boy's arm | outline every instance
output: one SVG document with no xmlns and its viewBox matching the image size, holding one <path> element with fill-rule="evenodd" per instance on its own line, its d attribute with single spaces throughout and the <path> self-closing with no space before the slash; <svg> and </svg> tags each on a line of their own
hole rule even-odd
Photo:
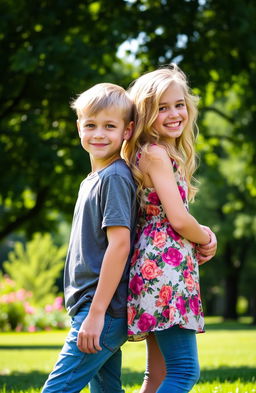
<svg viewBox="0 0 256 393">
<path fill-rule="evenodd" d="M 130 250 L 130 231 L 128 227 L 115 226 L 106 228 L 108 241 L 108 246 L 104 256 L 100 273 L 99 280 L 95 294 L 93 298 L 89 312 L 82 324 L 79 331 L 77 345 L 80 350 L 87 353 L 95 353 L 101 349 L 99 342 L 100 337 L 104 324 L 105 313 L 110 303 L 122 276 Z"/>
</svg>

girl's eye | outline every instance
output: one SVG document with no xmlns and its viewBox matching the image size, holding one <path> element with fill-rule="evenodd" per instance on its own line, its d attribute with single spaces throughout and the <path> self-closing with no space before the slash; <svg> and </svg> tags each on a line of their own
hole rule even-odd
<svg viewBox="0 0 256 393">
<path fill-rule="evenodd" d="M 159 108 L 159 112 L 161 112 L 166 110 L 169 108 L 166 106 L 162 106 L 160 107 Z"/>
<path fill-rule="evenodd" d="M 179 105 L 178 103 L 176 107 L 178 108 L 182 108 L 185 107 L 185 103 L 179 103 Z"/>
</svg>

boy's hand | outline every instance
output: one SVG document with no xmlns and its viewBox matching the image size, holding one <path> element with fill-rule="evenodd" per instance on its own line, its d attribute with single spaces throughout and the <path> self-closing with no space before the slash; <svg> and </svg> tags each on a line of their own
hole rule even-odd
<svg viewBox="0 0 256 393">
<path fill-rule="evenodd" d="M 100 314 L 97 316 L 90 316 L 90 312 L 83 322 L 79 330 L 77 342 L 77 345 L 80 351 L 90 354 L 96 353 L 102 349 L 99 343 L 100 337 L 104 324 L 104 320 L 105 314 Z"/>
<path fill-rule="evenodd" d="M 198 253 L 197 256 L 199 264 L 200 265 L 204 264 L 215 256 L 217 249 L 217 240 L 216 236 L 211 230 L 209 227 L 201 225 L 203 226 L 201 226 L 210 236 L 210 242 L 206 245 L 198 245 L 197 248 Z"/>
</svg>

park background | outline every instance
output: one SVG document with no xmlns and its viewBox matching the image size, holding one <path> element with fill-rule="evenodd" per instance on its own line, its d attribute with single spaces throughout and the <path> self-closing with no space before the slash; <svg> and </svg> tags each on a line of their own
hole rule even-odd
<svg viewBox="0 0 256 393">
<path fill-rule="evenodd" d="M 89 159 L 80 146 L 76 128 L 76 117 L 69 104 L 80 93 L 98 82 L 112 82 L 127 87 L 136 77 L 159 66 L 175 62 L 185 71 L 195 94 L 200 95 L 199 134 L 196 148 L 201 161 L 196 177 L 200 180 L 200 191 L 191 210 L 200 222 L 211 227 L 218 237 L 218 252 L 214 260 L 200 268 L 202 293 L 205 312 L 213 329 L 217 329 L 248 330 L 248 336 L 256 330 L 256 265 L 255 261 L 256 241 L 256 25 L 256 2 L 251 0 L 245 3 L 240 0 L 139 0 L 59 1 L 1 0 L 0 5 L 1 18 L 0 39 L 2 49 L 1 64 L 0 202 L 0 328 L 3 332 L 3 343 L 9 338 L 17 346 L 18 337 L 25 337 L 19 331 L 35 331 L 53 328 L 65 328 L 69 325 L 63 309 L 62 294 L 62 273 L 74 206 L 80 182 L 89 173 Z M 253 381 L 256 365 L 254 356 L 252 365 L 246 381 Z M 256 335 L 250 337 L 251 347 L 256 345 Z M 234 336 L 234 348 L 238 345 Z M 250 359 L 249 352 L 244 357 Z"/>
</svg>

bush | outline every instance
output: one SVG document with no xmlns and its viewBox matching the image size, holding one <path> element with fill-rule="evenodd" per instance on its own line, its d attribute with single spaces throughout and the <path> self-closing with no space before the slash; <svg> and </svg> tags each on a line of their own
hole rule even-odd
<svg viewBox="0 0 256 393">
<path fill-rule="evenodd" d="M 30 331 L 30 332 L 49 329 L 62 329 L 69 326 L 69 319 L 63 307 L 63 300 L 61 296 L 56 297 L 52 303 L 39 307 L 31 303 L 32 297 L 31 292 L 18 288 L 15 282 L 6 276 L 1 278 L 0 289 L 0 327 L 1 331 L 8 331 L 12 330 L 21 331 Z"/>
<path fill-rule="evenodd" d="M 25 246 L 20 242 L 16 242 L 14 246 L 14 250 L 8 254 L 8 261 L 4 262 L 3 266 L 10 278 L 14 280 L 17 287 L 25 290 L 31 293 L 31 302 L 37 305 L 45 306 L 47 304 L 53 302 L 57 292 L 57 288 L 55 285 L 57 279 L 64 266 L 64 257 L 66 253 L 66 246 L 58 247 L 55 246 L 49 234 L 44 235 L 37 233 Z"/>
</svg>

